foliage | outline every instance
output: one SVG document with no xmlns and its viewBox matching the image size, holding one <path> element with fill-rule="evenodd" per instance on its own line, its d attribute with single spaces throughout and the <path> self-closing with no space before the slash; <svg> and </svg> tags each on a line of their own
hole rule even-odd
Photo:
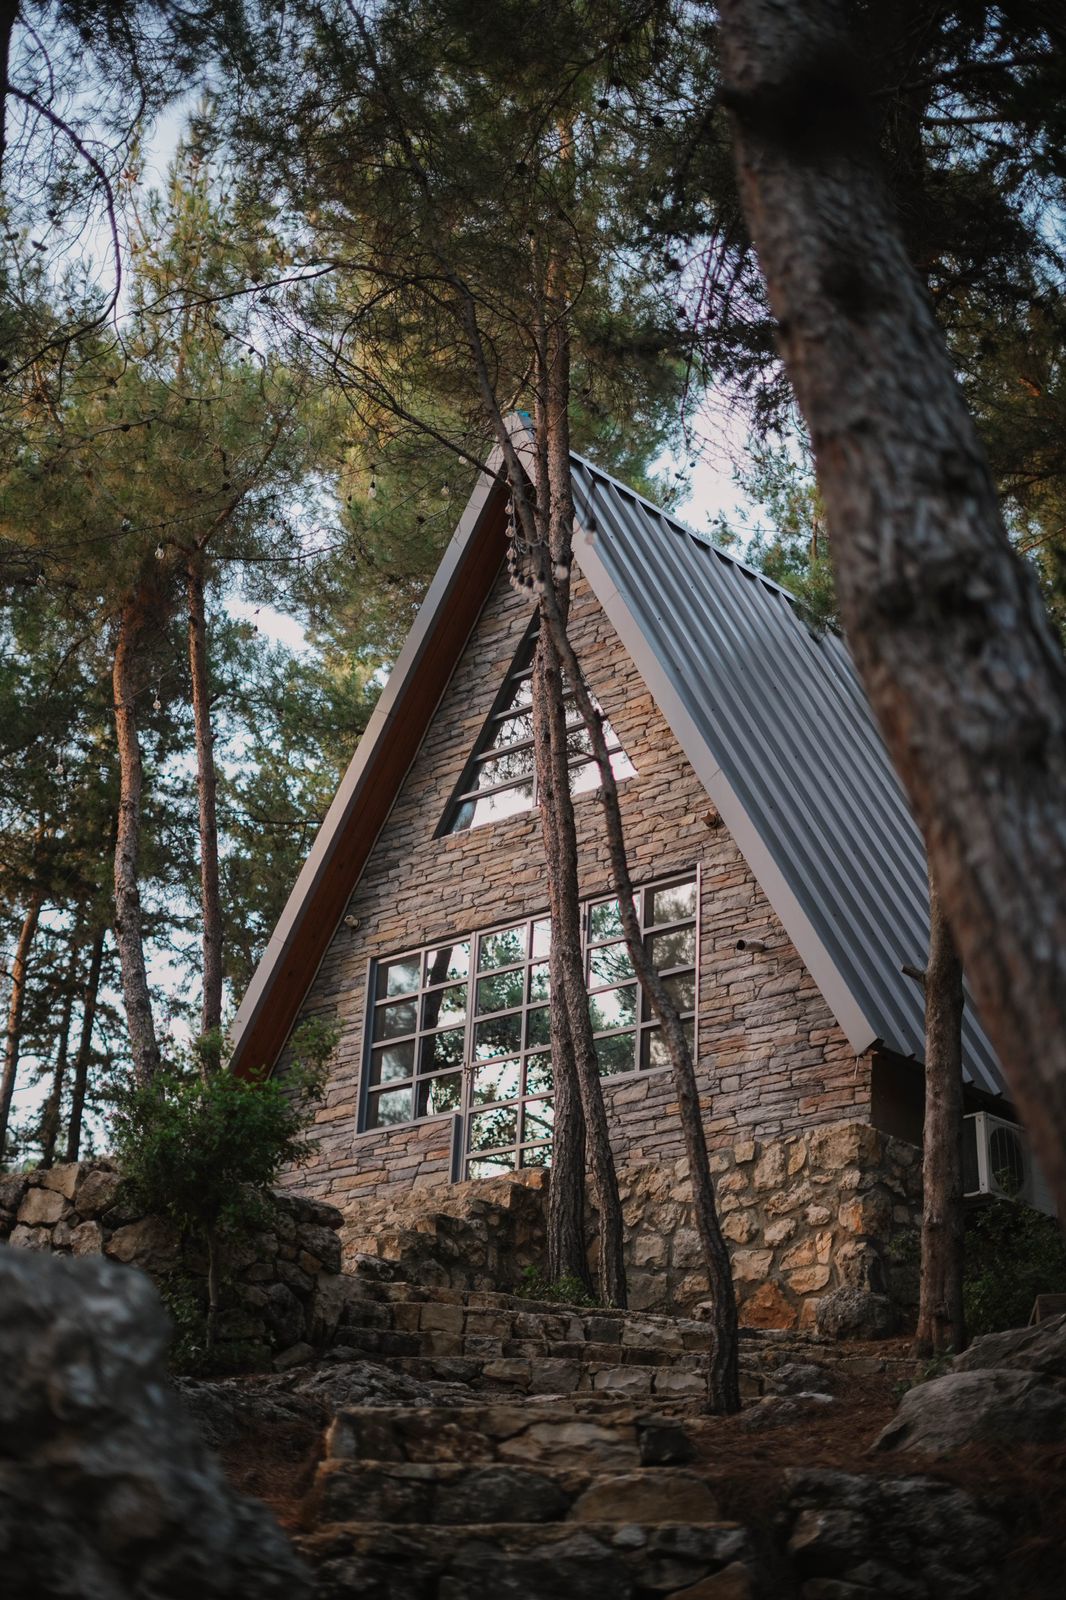
<svg viewBox="0 0 1066 1600">
<path fill-rule="evenodd" d="M 598 1306 L 603 1303 L 595 1297 L 576 1276 L 565 1275 L 555 1280 L 548 1279 L 540 1266 L 532 1264 L 525 1267 L 522 1272 L 522 1280 L 516 1291 L 517 1297 L 538 1301 L 553 1302 L 577 1306 Z"/>
<path fill-rule="evenodd" d="M 967 1333 L 972 1338 L 984 1333 L 1026 1325 L 1038 1293 L 1066 1293 L 1066 1242 L 1056 1220 L 1020 1202 L 997 1198 L 968 1212 L 965 1243 L 964 1303 Z"/>
<path fill-rule="evenodd" d="M 312 1021 L 293 1037 L 293 1063 L 280 1078 L 259 1074 L 243 1077 L 207 1064 L 213 1048 L 172 1059 L 145 1088 L 131 1087 L 118 1094 L 111 1122 L 113 1148 L 132 1202 L 146 1212 L 166 1217 L 184 1232 L 205 1241 L 214 1233 L 231 1236 L 263 1222 L 264 1192 L 276 1179 L 283 1167 L 305 1160 L 315 1147 L 307 1133 L 324 1086 L 325 1069 L 336 1040 L 333 1026 Z"/>
</svg>

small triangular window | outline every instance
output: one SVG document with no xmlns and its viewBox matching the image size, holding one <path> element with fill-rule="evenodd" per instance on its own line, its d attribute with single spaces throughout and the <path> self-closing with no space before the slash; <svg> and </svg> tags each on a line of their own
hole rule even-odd
<svg viewBox="0 0 1066 1600">
<path fill-rule="evenodd" d="M 460 832 L 530 810 L 538 803 L 534 763 L 531 694 L 532 665 L 538 636 L 538 621 L 535 617 L 522 642 L 442 820 L 439 834 Z M 570 788 L 574 796 L 599 788 L 598 771 L 590 756 L 589 738 L 571 694 L 567 694 L 564 701 L 569 729 Z M 603 722 L 613 770 L 619 781 L 636 773 L 608 721 Z"/>
</svg>

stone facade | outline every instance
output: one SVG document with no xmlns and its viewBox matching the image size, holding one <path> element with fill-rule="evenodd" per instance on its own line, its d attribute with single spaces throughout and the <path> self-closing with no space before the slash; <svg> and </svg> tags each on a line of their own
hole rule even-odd
<svg viewBox="0 0 1066 1600">
<path fill-rule="evenodd" d="M 272 1217 L 259 1233 L 227 1250 L 225 1261 L 227 1288 L 218 1332 L 220 1343 L 238 1346 L 242 1364 L 274 1355 L 284 1364 L 287 1355 L 294 1360 L 321 1342 L 327 1331 L 324 1320 L 332 1298 L 326 1283 L 341 1271 L 340 1214 L 328 1205 L 287 1194 L 275 1196 Z M 142 1269 L 161 1286 L 180 1279 L 206 1298 L 206 1259 L 163 1219 L 142 1215 L 123 1198 L 121 1175 L 110 1161 L 100 1160 L 0 1176 L 0 1240 L 15 1248 L 72 1256 L 104 1256 Z"/>
<path fill-rule="evenodd" d="M 738 1139 L 779 1137 L 814 1125 L 870 1115 L 871 1063 L 856 1057 L 587 585 L 577 578 L 571 631 L 588 680 L 637 770 L 619 789 L 634 882 L 698 867 L 700 876 L 698 1054 L 703 1067 L 704 1109 L 711 1146 L 725 1151 Z M 370 960 L 545 909 L 539 816 L 529 813 L 440 839 L 434 833 L 530 619 L 530 605 L 500 578 L 461 659 L 308 995 L 302 1014 L 336 1017 L 342 1032 L 326 1098 L 318 1117 L 319 1154 L 289 1180 L 294 1188 L 347 1209 L 354 1201 L 405 1189 L 446 1185 L 451 1178 L 452 1120 L 449 1116 L 390 1130 L 357 1133 L 357 1111 L 363 1053 L 365 995 Z M 683 1147 L 669 1070 L 620 1075 L 604 1083 L 619 1167 L 677 1160 Z M 608 891 L 609 872 L 598 798 L 589 794 L 576 800 L 582 895 Z M 740 938 L 763 943 L 764 949 L 736 949 Z"/>
<path fill-rule="evenodd" d="M 893 1240 L 910 1235 L 920 1216 L 920 1154 L 913 1146 L 883 1135 L 865 1123 L 835 1123 L 772 1140 L 741 1139 L 711 1154 L 722 1226 L 730 1247 L 743 1327 L 813 1330 L 819 1300 L 840 1286 L 890 1294 L 906 1310 L 916 1291 L 906 1269 L 893 1261 Z M 393 1190 L 348 1206 L 341 1237 L 348 1266 L 369 1255 L 394 1263 L 415 1282 L 477 1291 L 518 1286 L 526 1269 L 544 1265 L 544 1174 L 530 1172 L 524 1182 L 494 1180 L 403 1192 Z M 686 1162 L 633 1165 L 620 1172 L 629 1302 L 634 1310 L 679 1315 L 696 1313 L 709 1294 L 693 1219 Z"/>
</svg>

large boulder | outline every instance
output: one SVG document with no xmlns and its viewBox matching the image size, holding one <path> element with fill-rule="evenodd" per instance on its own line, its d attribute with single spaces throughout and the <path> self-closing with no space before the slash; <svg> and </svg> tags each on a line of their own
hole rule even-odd
<svg viewBox="0 0 1066 1600">
<path fill-rule="evenodd" d="M 1003 1564 L 1004 1526 L 965 1491 L 926 1477 L 882 1479 L 825 1469 L 791 1469 L 785 1474 L 789 1495 L 785 1521 L 789 1553 L 803 1595 L 833 1600 L 873 1600 L 877 1596 L 891 1596 L 901 1600 L 972 1600 L 1002 1592 L 996 1576 Z"/>
<path fill-rule="evenodd" d="M 896 1331 L 897 1315 L 893 1302 L 885 1295 L 856 1287 L 842 1286 L 822 1298 L 818 1304 L 816 1314 L 816 1329 L 823 1338 L 836 1339 L 875 1340 L 889 1337 Z"/>
<path fill-rule="evenodd" d="M 902 1449 L 939 1457 L 976 1441 L 1001 1445 L 1066 1442 L 1066 1384 L 1061 1388 L 1035 1374 L 1005 1370 L 982 1370 L 952 1373 L 916 1386 L 906 1393 L 896 1415 L 880 1435 L 874 1447 L 879 1450 Z"/>
<path fill-rule="evenodd" d="M 960 1372 L 993 1369 L 1008 1369 L 1043 1374 L 1050 1378 L 1066 1381 L 1066 1314 L 1046 1320 L 1032 1327 L 988 1334 L 978 1338 L 953 1362 L 953 1371 Z"/>
<path fill-rule="evenodd" d="M 159 1299 L 147 1277 L 98 1258 L 47 1257 L 0 1247 L 0 1569 L 5 1600 L 73 1600 L 169 1600 L 189 1594 L 200 1600 L 297 1600 L 310 1592 L 308 1576 L 265 1508 L 234 1493 L 165 1378 L 163 1362 L 170 1329 Z"/>
</svg>

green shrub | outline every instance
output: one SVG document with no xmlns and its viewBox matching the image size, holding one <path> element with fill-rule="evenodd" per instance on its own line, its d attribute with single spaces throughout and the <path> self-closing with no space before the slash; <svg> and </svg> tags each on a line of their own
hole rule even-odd
<svg viewBox="0 0 1066 1600">
<path fill-rule="evenodd" d="M 268 1190 L 286 1166 L 305 1160 L 316 1145 L 307 1135 L 324 1087 L 326 1065 L 337 1038 L 333 1027 L 315 1021 L 299 1030 L 293 1039 L 294 1065 L 279 1079 L 262 1072 L 239 1078 L 224 1067 L 218 1038 L 203 1039 L 193 1050 L 164 1064 L 147 1086 L 133 1087 L 117 1095 L 111 1119 L 112 1146 L 124 1177 L 124 1197 L 144 1212 L 169 1219 L 179 1231 L 204 1246 L 208 1262 L 206 1311 L 191 1279 L 162 1286 L 176 1326 L 175 1358 L 187 1370 L 204 1370 L 211 1365 L 222 1287 L 224 1245 L 264 1226 L 269 1220 Z"/>
<path fill-rule="evenodd" d="M 515 1292 L 519 1297 L 539 1301 L 554 1302 L 578 1306 L 596 1306 L 601 1304 L 576 1276 L 565 1275 L 557 1280 L 549 1280 L 538 1265 L 529 1265 L 523 1269 L 521 1283 Z"/>
<path fill-rule="evenodd" d="M 1056 1221 L 1020 1202 L 997 1198 L 968 1211 L 966 1223 L 964 1289 L 964 1305 L 968 1337 L 1027 1324 L 1038 1293 L 1066 1293 L 1066 1241 Z"/>
</svg>

